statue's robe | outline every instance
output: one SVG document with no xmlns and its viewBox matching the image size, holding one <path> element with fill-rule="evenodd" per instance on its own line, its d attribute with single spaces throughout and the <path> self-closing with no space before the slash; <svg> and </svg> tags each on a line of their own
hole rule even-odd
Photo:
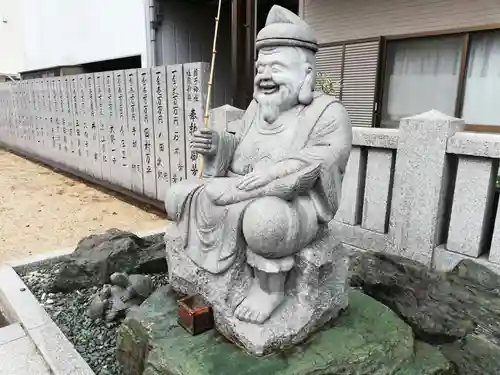
<svg viewBox="0 0 500 375">
<path fill-rule="evenodd" d="M 172 186 L 167 193 L 165 202 L 168 215 L 176 221 L 183 236 L 186 251 L 191 260 L 205 270 L 216 274 L 226 271 L 234 262 L 239 252 L 247 250 L 241 227 L 243 215 L 247 206 L 254 201 L 266 196 L 275 196 L 290 202 L 291 206 L 301 203 L 301 211 L 305 206 L 307 212 L 301 216 L 300 221 L 313 220 L 320 225 L 333 219 L 340 199 L 342 180 L 352 142 L 352 133 L 347 113 L 342 104 L 332 96 L 315 93 L 313 101 L 309 106 L 299 105 L 284 113 L 271 125 L 262 120 L 258 104 L 253 100 L 241 120 L 241 133 L 236 135 L 220 131 L 217 155 L 205 159 L 204 180 L 186 180 Z M 284 167 L 288 160 L 299 160 L 304 167 L 257 189 L 249 191 L 238 190 L 237 185 L 244 175 L 254 171 L 262 171 L 281 162 Z M 313 237 L 317 233 L 301 233 L 302 238 Z"/>
</svg>

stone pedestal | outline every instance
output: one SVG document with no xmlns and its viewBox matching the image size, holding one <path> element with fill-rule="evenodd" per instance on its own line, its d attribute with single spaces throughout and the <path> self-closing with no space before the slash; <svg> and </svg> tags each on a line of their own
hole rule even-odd
<svg viewBox="0 0 500 375">
<path fill-rule="evenodd" d="M 118 357 L 125 375 L 192 375 L 196 374 L 219 375 L 304 375 L 308 374 L 323 375 L 331 374 L 354 375 L 453 375 L 452 367 L 436 349 L 425 344 L 414 341 L 411 329 L 388 308 L 369 297 L 357 291 L 350 292 L 348 309 L 334 323 L 315 333 L 304 343 L 265 357 L 258 357 L 248 354 L 237 346 L 229 342 L 215 330 L 193 337 L 177 324 L 177 295 L 167 286 L 156 292 L 137 310 L 130 313 L 120 328 L 118 335 Z"/>
<path fill-rule="evenodd" d="M 273 351 L 299 343 L 308 337 L 310 333 L 336 317 L 348 304 L 346 288 L 348 273 L 348 255 L 342 244 L 333 237 L 327 227 L 320 231 L 316 240 L 296 255 L 295 267 L 288 276 L 285 300 L 265 323 L 261 325 L 241 321 L 233 316 L 234 307 L 244 298 L 249 288 L 251 270 L 243 259 L 238 259 L 228 271 L 220 275 L 216 275 L 206 272 L 193 263 L 186 255 L 177 228 L 171 225 L 165 235 L 170 282 L 173 289 L 186 295 L 197 294 L 201 296 L 212 306 L 217 330 L 232 341 L 245 348 L 248 352 L 258 355 L 268 354 Z"/>
</svg>

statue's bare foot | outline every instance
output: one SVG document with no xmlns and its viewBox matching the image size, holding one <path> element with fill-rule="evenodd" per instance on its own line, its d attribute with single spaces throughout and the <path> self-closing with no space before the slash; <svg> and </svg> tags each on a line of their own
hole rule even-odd
<svg viewBox="0 0 500 375">
<path fill-rule="evenodd" d="M 247 296 L 235 310 L 235 316 L 240 320 L 256 324 L 260 324 L 267 320 L 273 312 L 280 304 L 283 301 L 284 293 L 267 293 L 261 288 L 257 280 L 255 280 Z"/>
</svg>

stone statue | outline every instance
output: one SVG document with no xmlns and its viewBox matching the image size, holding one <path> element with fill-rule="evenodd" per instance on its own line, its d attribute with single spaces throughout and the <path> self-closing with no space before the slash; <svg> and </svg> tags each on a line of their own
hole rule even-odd
<svg viewBox="0 0 500 375">
<path fill-rule="evenodd" d="M 128 275 L 124 273 L 115 273 L 110 276 L 110 281 L 111 285 L 104 285 L 102 289 L 94 295 L 88 309 L 89 316 L 94 320 L 99 318 L 109 322 L 122 318 L 127 314 L 129 310 L 135 306 L 139 306 L 153 291 L 153 285 L 152 281 L 148 276 L 140 275 Z"/>
<path fill-rule="evenodd" d="M 315 56 L 318 46 L 313 32 L 306 23 L 293 13 L 279 6 L 272 7 L 265 26 L 257 36 L 256 45 L 258 52 L 253 100 L 238 123 L 239 132 L 233 134 L 221 129 L 208 129 L 197 131 L 192 139 L 192 149 L 205 157 L 204 178 L 200 180 L 187 180 L 171 186 L 165 201 L 167 215 L 177 223 L 174 233 L 166 233 L 170 277 L 173 287 L 185 293 L 199 293 L 213 306 L 217 328 L 227 336 L 242 343 L 249 351 L 259 354 L 302 339 L 312 330 L 338 314 L 347 304 L 344 288 L 347 275 L 347 256 L 342 246 L 334 239 L 327 225 L 333 218 L 339 205 L 342 180 L 352 143 L 352 130 L 345 107 L 334 97 L 315 91 Z M 288 322 L 283 319 L 294 319 L 295 328 Z M 330 285 L 330 275 L 334 275 L 334 286 Z M 299 314 L 290 318 L 286 314 Z M 321 295 L 323 288 L 328 295 Z"/>
</svg>

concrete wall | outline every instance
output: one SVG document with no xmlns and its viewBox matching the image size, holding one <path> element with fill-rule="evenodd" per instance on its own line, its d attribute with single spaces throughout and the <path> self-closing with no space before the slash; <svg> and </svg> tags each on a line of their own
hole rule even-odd
<svg viewBox="0 0 500 375">
<path fill-rule="evenodd" d="M 500 2 L 496 0 L 478 0 L 474 1 L 462 0 L 374 0 L 370 1 L 362 0 L 302 0 L 302 6 L 305 19 L 316 32 L 320 43 L 324 43 L 382 36 L 400 35 L 424 32 L 438 32 L 463 28 L 482 27 L 488 25 L 500 25 Z"/>
<path fill-rule="evenodd" d="M 20 1 L 6 0 L 0 0 L 0 73 L 15 74 L 24 69 L 24 61 L 23 38 L 22 34 L 23 30 L 23 20 L 21 10 L 21 5 Z"/>
<path fill-rule="evenodd" d="M 23 44 L 25 62 L 23 70 L 37 70 L 57 66 L 72 65 L 138 55 L 146 55 L 147 44 L 144 0 L 19 0 L 10 3 L 22 3 L 22 14 L 24 19 Z M 10 0 L 1 0 L 6 3 Z"/>
</svg>

